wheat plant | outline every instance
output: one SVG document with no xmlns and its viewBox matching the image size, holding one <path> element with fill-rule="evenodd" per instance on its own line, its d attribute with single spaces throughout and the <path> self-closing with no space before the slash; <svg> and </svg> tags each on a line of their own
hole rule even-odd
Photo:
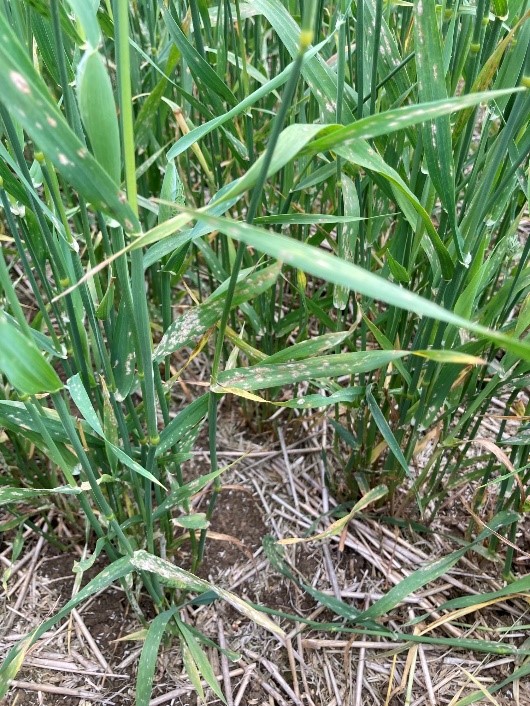
<svg viewBox="0 0 530 706">
<path fill-rule="evenodd" d="M 484 545 L 493 561 L 505 536 L 508 542 L 500 570 L 516 592 L 524 590 L 513 571 L 513 546 L 530 476 L 525 425 L 504 451 L 504 421 L 496 439 L 483 441 L 478 427 L 494 396 L 504 400 L 507 416 L 529 380 L 529 244 L 521 235 L 528 226 L 528 157 L 530 149 L 530 12 L 527 0 L 449 0 L 391 4 L 376 0 L 253 0 L 249 2 L 159 0 L 1 0 L 0 5 L 0 192 L 1 216 L 0 415 L 6 464 L 0 480 L 0 501 L 12 515 L 5 529 L 20 532 L 51 503 L 74 525 L 81 517 L 94 541 L 92 554 L 76 568 L 84 573 L 103 552 L 109 565 L 65 606 L 12 650 L 0 671 L 0 695 L 4 695 L 31 645 L 78 603 L 118 580 L 147 631 L 138 671 L 137 704 L 149 703 L 158 649 L 165 633 L 180 641 L 188 674 L 201 696 L 203 678 L 220 698 L 222 694 L 203 648 L 211 641 L 180 619 L 181 607 L 198 595 L 221 598 L 283 640 L 284 632 L 266 611 L 196 577 L 225 469 L 217 463 L 218 402 L 225 394 L 263 420 L 277 407 L 294 418 L 316 410 L 329 415 L 335 435 L 331 484 L 341 485 L 349 505 L 327 532 L 336 533 L 365 508 L 388 502 L 398 520 L 411 513 L 427 526 L 452 489 L 472 486 L 472 510 L 479 515 L 486 496 L 494 492 L 495 510 L 483 528 L 470 524 L 469 543 L 437 563 L 417 571 L 363 613 L 335 605 L 347 630 L 387 635 L 379 620 L 408 595 L 449 570 L 470 548 Z M 207 390 L 189 403 L 182 395 L 178 379 L 198 355 L 207 359 L 211 378 Z M 206 421 L 211 465 L 205 474 L 186 483 L 183 468 Z M 157 616 L 148 622 L 138 605 L 141 590 L 150 594 Z M 192 497 L 209 487 L 207 512 L 193 512 Z M 193 554 L 191 572 L 180 567 L 179 551 L 188 542 Z M 269 545 L 268 556 L 285 572 L 279 547 Z M 430 441 L 429 460 L 419 469 L 415 456 Z M 491 643 L 472 641 L 471 649 L 492 651 Z"/>
</svg>

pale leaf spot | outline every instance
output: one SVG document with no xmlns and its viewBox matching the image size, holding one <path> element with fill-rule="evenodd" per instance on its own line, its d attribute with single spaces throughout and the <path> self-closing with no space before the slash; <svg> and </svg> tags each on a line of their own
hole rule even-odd
<svg viewBox="0 0 530 706">
<path fill-rule="evenodd" d="M 10 78 L 12 82 L 19 91 L 27 95 L 31 94 L 31 90 L 29 85 L 27 81 L 23 75 L 15 71 L 10 71 Z"/>
</svg>

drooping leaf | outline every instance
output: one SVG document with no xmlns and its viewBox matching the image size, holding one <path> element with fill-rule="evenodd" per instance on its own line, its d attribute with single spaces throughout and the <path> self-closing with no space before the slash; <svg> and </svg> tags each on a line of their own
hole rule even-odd
<svg viewBox="0 0 530 706">
<path fill-rule="evenodd" d="M 268 630 L 277 636 L 284 637 L 283 630 L 263 614 L 253 608 L 246 602 L 234 594 L 197 577 L 167 561 L 142 550 L 137 550 L 133 555 L 131 562 L 136 568 L 154 573 L 161 578 L 176 582 L 191 591 L 201 593 L 211 590 L 245 616 Z"/>
<path fill-rule="evenodd" d="M 147 632 L 138 664 L 136 687 L 136 706 L 149 706 L 153 685 L 158 654 L 162 638 L 169 622 L 176 613 L 178 609 L 174 607 L 161 613 L 154 618 Z"/>
<path fill-rule="evenodd" d="M 346 515 L 333 523 L 323 531 L 309 537 L 290 537 L 279 540 L 279 545 L 291 545 L 306 542 L 310 542 L 327 538 L 339 534 L 358 513 L 371 504 L 384 497 L 388 492 L 388 488 L 384 485 L 379 485 L 372 489 L 362 497 Z"/>
<path fill-rule="evenodd" d="M 424 586 L 434 581 L 448 571 L 473 545 L 481 542 L 500 528 L 516 522 L 518 517 L 515 513 L 507 511 L 499 513 L 489 522 L 487 527 L 471 543 L 440 559 L 430 563 L 407 576 L 400 583 L 396 585 L 381 598 L 357 617 L 360 622 L 366 619 L 374 619 L 389 612 L 406 598 Z"/>
<path fill-rule="evenodd" d="M 362 352 L 318 356 L 301 361 L 267 364 L 267 362 L 246 368 L 240 368 L 224 371 L 219 374 L 217 384 L 211 388 L 215 391 L 222 391 L 223 387 L 236 388 L 244 390 L 254 390 L 296 383 L 312 379 L 329 378 L 348 374 L 353 375 L 376 369 L 406 355 L 406 351 L 366 351 Z"/>
<path fill-rule="evenodd" d="M 0 372 L 6 375 L 12 385 L 23 394 L 32 395 L 46 392 L 51 393 L 58 392 L 64 386 L 53 368 L 36 347 L 32 339 L 27 337 L 0 312 Z"/>
<path fill-rule="evenodd" d="M 213 90 L 207 94 L 213 96 L 217 99 L 216 104 L 218 103 L 222 106 L 219 100 L 221 97 L 233 106 L 237 103 L 237 100 L 232 92 L 217 73 L 199 53 L 189 41 L 175 21 L 168 9 L 162 6 L 162 14 L 169 33 L 171 37 L 187 62 L 189 67 L 197 81 L 206 88 Z"/>
<path fill-rule="evenodd" d="M 41 498 L 47 495 L 61 494 L 66 495 L 77 495 L 83 492 L 82 487 L 75 487 L 63 486 L 51 489 L 41 488 L 23 488 L 4 486 L 0 486 L 0 507 L 12 503 L 22 503 Z"/>
<path fill-rule="evenodd" d="M 24 403 L 11 400 L 0 400 L 0 425 L 10 430 L 23 435 L 26 432 L 36 437 L 40 435 L 34 428 L 32 418 L 25 406 Z M 55 442 L 61 444 L 66 444 L 69 440 L 62 423 L 59 418 L 55 410 L 44 408 L 41 420 L 47 431 Z M 98 441 L 97 437 L 92 431 L 91 427 L 83 421 L 81 427 L 87 441 L 92 446 L 97 445 Z"/>
<path fill-rule="evenodd" d="M 22 665 L 28 651 L 35 642 L 45 633 L 53 627 L 74 608 L 92 595 L 101 591 L 117 580 L 129 574 L 133 568 L 127 556 L 115 561 L 107 567 L 78 592 L 69 602 L 53 616 L 35 629 L 31 633 L 12 648 L 0 668 L 0 699 L 5 696 L 9 688 L 9 682 L 15 678 Z"/>
<path fill-rule="evenodd" d="M 76 374 L 69 379 L 67 383 L 67 388 L 73 400 L 86 421 L 99 436 L 104 437 L 104 433 L 99 419 L 93 407 L 79 374 Z"/>
<path fill-rule="evenodd" d="M 336 113 L 337 83 L 337 74 L 326 62 L 322 56 L 317 55 L 307 56 L 302 66 L 302 74 L 320 108 L 322 114 L 327 122 L 334 120 Z M 253 0 L 251 4 L 253 10 L 264 15 L 275 31 L 290 56 L 295 59 L 299 51 L 300 33 L 300 28 L 295 20 L 283 3 L 278 0 Z M 357 95 L 348 82 L 345 86 L 346 98 L 343 108 L 343 120 L 348 123 L 353 122 L 353 114 L 349 104 L 355 104 L 357 100 Z"/>
<path fill-rule="evenodd" d="M 189 345 L 219 321 L 224 307 L 224 302 L 219 293 L 215 293 L 201 304 L 190 308 L 178 317 L 174 321 L 165 333 L 154 353 L 154 360 L 158 361 L 178 350 Z M 276 264 L 251 274 L 237 284 L 231 307 L 236 307 L 270 288 L 276 280 L 282 265 Z"/>
<path fill-rule="evenodd" d="M 266 230 L 244 223 L 225 218 L 213 217 L 202 211 L 191 211 L 186 208 L 186 212 L 193 213 L 195 218 L 211 225 L 230 237 L 241 241 L 286 263 L 333 283 L 342 284 L 373 299 L 383 301 L 421 316 L 426 316 L 470 331 L 493 342 L 525 359 L 530 361 L 530 345 L 504 333 L 493 330 L 469 320 L 455 315 L 441 306 L 395 284 L 352 263 L 344 262 L 319 248 L 301 242 L 277 233 L 272 238 Z"/>
</svg>

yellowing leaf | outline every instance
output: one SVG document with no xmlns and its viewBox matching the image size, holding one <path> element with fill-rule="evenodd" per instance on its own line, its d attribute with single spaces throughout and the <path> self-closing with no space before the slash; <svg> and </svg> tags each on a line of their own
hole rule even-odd
<svg viewBox="0 0 530 706">
<path fill-rule="evenodd" d="M 307 542 L 315 541 L 339 534 L 353 518 L 357 514 L 366 507 L 385 496 L 389 489 L 384 485 L 379 485 L 371 490 L 359 500 L 348 514 L 333 523 L 324 531 L 310 537 L 302 538 L 285 538 L 278 541 L 278 544 L 285 545 L 290 545 Z"/>
</svg>

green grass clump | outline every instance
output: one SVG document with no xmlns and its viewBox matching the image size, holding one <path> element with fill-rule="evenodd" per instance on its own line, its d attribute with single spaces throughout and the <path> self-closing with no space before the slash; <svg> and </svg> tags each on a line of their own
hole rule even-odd
<svg viewBox="0 0 530 706">
<path fill-rule="evenodd" d="M 217 595 L 282 638 L 279 626 L 250 605 L 178 568 L 181 543 L 191 543 L 194 570 L 200 563 L 222 476 L 216 453 L 218 403 L 223 394 L 238 396 L 264 418 L 278 404 L 294 417 L 311 408 L 330 412 L 341 471 L 332 475 L 355 505 L 334 531 L 369 504 L 389 497 L 399 518 L 412 508 L 421 522 L 430 523 L 449 493 L 466 483 L 473 488 L 472 510 L 478 514 L 494 482 L 495 512 L 471 546 L 484 542 L 494 555 L 504 534 L 513 544 L 530 476 L 525 429 L 503 454 L 505 420 L 480 457 L 467 458 L 470 447 L 481 443 L 479 426 L 494 397 L 501 397 L 509 414 L 530 374 L 528 246 L 518 228 L 528 217 L 530 18 L 527 1 L 413 3 L 254 0 L 247 2 L 52 0 L 48 3 L 4 0 L 0 5 L 2 88 L 0 95 L 0 198 L 4 236 L 0 267 L 3 308 L 0 317 L 0 414 L 9 466 L 18 470 L 1 478 L 0 501 L 13 512 L 20 536 L 29 517 L 15 508 L 53 500 L 69 522 L 82 514 L 96 547 L 82 571 L 104 551 L 110 565 L 55 616 L 12 651 L 0 673 L 1 696 L 33 641 L 82 600 L 118 579 L 138 612 L 137 587 L 143 586 L 157 607 L 140 660 L 138 704 L 148 704 L 159 643 L 165 630 L 179 639 L 198 693 L 202 676 L 219 696 L 219 687 L 201 646 L 210 642 L 179 620 L 179 609 L 192 593 Z M 350 623 L 387 634 L 376 622 L 406 596 L 448 570 L 468 550 L 466 546 L 432 567 L 418 571 L 363 614 L 349 614 Z M 207 356 L 212 378 L 209 390 L 189 404 L 180 399 L 174 372 L 196 356 Z M 211 467 L 205 475 L 186 484 L 181 470 L 207 418 Z M 207 513 L 192 513 L 190 498 L 213 481 Z M 431 438 L 433 451 L 419 471 L 415 454 Z M 513 549 L 505 551 L 504 576 L 512 579 Z"/>
</svg>

